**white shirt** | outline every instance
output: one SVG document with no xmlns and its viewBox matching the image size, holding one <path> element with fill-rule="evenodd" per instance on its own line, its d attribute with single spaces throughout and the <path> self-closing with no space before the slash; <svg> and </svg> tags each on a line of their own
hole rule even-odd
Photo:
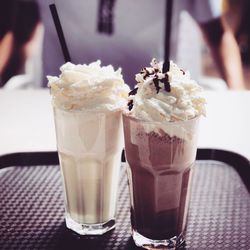
<svg viewBox="0 0 250 250">
<path fill-rule="evenodd" d="M 114 31 L 112 35 L 109 35 L 97 32 L 98 9 L 99 0 L 76 0 L 72 1 L 64 0 L 55 0 L 56 5 L 63 28 L 66 40 L 73 63 L 89 63 L 98 59 L 102 59 L 103 65 L 112 64 L 115 68 L 122 67 L 125 80 L 131 87 L 135 84 L 134 77 L 137 72 L 143 67 L 149 64 L 153 56 L 161 60 L 163 59 L 164 51 L 165 0 L 116 0 L 114 8 Z M 199 22 L 206 22 L 219 16 L 221 12 L 220 5 L 220 0 L 174 0 L 172 36 L 171 58 L 176 59 L 177 50 L 176 45 L 178 41 L 179 22 L 180 12 L 186 10 Z M 62 54 L 51 16 L 48 16 L 48 8 L 49 0 L 39 0 L 42 8 L 47 15 L 43 17 L 45 24 L 45 42 L 46 46 L 44 49 L 44 68 L 45 74 L 58 74 L 58 68 L 63 62 Z"/>
</svg>

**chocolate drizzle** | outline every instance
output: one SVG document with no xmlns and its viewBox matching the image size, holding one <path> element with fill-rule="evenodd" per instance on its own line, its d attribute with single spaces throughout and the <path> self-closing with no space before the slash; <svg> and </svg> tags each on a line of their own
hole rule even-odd
<svg viewBox="0 0 250 250">
<path fill-rule="evenodd" d="M 170 71 L 170 61 L 168 60 L 164 62 L 163 67 L 163 72 L 165 72 L 165 78 L 164 78 L 160 81 L 164 83 L 164 88 L 166 92 L 170 92 L 171 91 L 169 78 L 167 74 L 168 71 Z"/>
<path fill-rule="evenodd" d="M 164 88 L 166 92 L 170 92 L 171 90 L 170 84 L 168 79 L 168 75 L 166 74 L 165 73 L 165 77 L 161 79 L 160 78 L 159 80 L 157 75 L 153 78 L 153 82 L 156 89 L 157 93 L 158 94 L 161 88 L 159 85 L 160 81 L 161 82 L 164 84 Z"/>
<path fill-rule="evenodd" d="M 127 105 L 130 112 L 131 109 L 132 111 L 133 105 L 133 100 L 130 100 Z"/>
<path fill-rule="evenodd" d="M 162 86 L 161 88 L 160 83 L 163 83 L 164 85 L 164 89 L 166 92 L 170 92 L 171 90 L 171 88 L 168 73 L 170 66 L 170 62 L 164 63 L 163 68 L 162 70 L 161 70 L 157 61 L 155 60 L 157 59 L 153 59 L 151 63 L 151 67 L 145 67 L 139 72 L 145 81 L 148 77 L 152 77 L 153 76 L 152 80 L 156 90 L 157 94 L 159 93 L 160 89 L 162 89 Z M 132 94 L 134 95 L 134 91 L 136 90 L 132 90 L 129 95 Z M 168 71 L 164 71 L 164 69 L 166 70 Z"/>
<path fill-rule="evenodd" d="M 168 73 L 170 71 L 162 72 L 162 70 L 156 59 L 153 59 L 151 63 L 151 67 L 144 67 L 136 77 L 137 82 L 139 87 L 140 87 L 142 83 L 143 85 L 145 80 L 146 85 L 153 86 L 155 87 L 156 93 L 157 94 L 159 93 L 162 88 L 163 90 L 170 93 L 171 89 L 170 81 Z M 129 92 L 128 96 L 133 96 L 137 94 L 138 88 L 137 86 L 136 88 L 135 88 Z M 130 112 L 133 108 L 133 99 L 130 99 L 127 105 Z M 170 66 L 170 61 L 168 65 L 164 64 L 169 68 Z M 164 90 L 163 88 L 163 84 L 164 86 Z"/>
<path fill-rule="evenodd" d="M 159 80 L 157 76 L 156 75 L 153 79 L 153 82 L 155 86 L 157 93 L 158 94 L 160 89 L 162 88 L 159 86 Z"/>
<path fill-rule="evenodd" d="M 140 73 L 143 77 L 144 80 L 151 75 L 153 75 L 160 70 L 156 69 L 157 68 L 148 68 L 144 67 L 140 72 Z"/>
<path fill-rule="evenodd" d="M 129 95 L 127 96 L 136 95 L 137 94 L 138 88 L 137 86 L 136 88 L 135 88 L 127 94 Z M 133 100 L 129 100 L 128 104 L 127 104 L 129 111 L 132 110 L 133 106 Z"/>
<path fill-rule="evenodd" d="M 179 70 L 184 74 L 182 75 L 185 75 L 185 71 L 182 69 Z"/>
<path fill-rule="evenodd" d="M 138 90 L 138 87 L 135 88 L 131 91 L 128 93 L 128 96 L 132 95 L 136 95 Z"/>
</svg>

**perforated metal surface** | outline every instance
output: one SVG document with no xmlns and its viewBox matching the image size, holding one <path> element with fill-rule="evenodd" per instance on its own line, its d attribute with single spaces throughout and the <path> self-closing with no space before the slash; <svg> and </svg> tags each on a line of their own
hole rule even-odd
<svg viewBox="0 0 250 250">
<path fill-rule="evenodd" d="M 30 167 L 16 167 L 0 170 L 0 250 L 23 249 L 39 250 L 56 249 L 104 249 L 108 250 L 123 249 L 136 249 L 130 236 L 130 211 L 126 174 L 123 166 L 122 170 L 117 220 L 117 226 L 115 230 L 101 237 L 80 237 L 66 229 L 64 221 L 64 210 L 61 178 L 58 166 L 34 166 Z M 233 168 L 223 163 L 212 161 L 198 161 L 196 165 L 193 182 L 192 198 L 188 222 L 186 245 L 181 249 L 250 249 L 250 196 L 240 178 Z"/>
</svg>

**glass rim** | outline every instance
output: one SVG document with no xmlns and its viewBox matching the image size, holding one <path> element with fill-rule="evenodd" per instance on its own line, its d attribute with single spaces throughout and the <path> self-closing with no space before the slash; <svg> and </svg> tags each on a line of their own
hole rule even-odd
<svg viewBox="0 0 250 250">
<path fill-rule="evenodd" d="M 57 110 L 67 113 L 74 113 L 89 114 L 104 114 L 104 115 L 118 112 L 122 112 L 122 110 L 121 109 L 113 110 L 109 110 L 105 111 L 101 110 L 89 110 L 91 109 L 87 110 L 68 110 L 61 108 L 57 107 L 53 105 L 53 110 Z"/>
<path fill-rule="evenodd" d="M 156 125 L 172 125 L 170 126 L 185 124 L 191 123 L 199 120 L 201 116 L 202 115 L 195 116 L 194 118 L 187 120 L 181 121 L 183 120 L 175 121 L 149 121 L 137 118 L 132 116 L 127 113 L 123 112 L 122 115 L 124 117 L 128 118 L 137 122 L 142 122 L 140 123 L 151 125 L 149 124 Z"/>
</svg>

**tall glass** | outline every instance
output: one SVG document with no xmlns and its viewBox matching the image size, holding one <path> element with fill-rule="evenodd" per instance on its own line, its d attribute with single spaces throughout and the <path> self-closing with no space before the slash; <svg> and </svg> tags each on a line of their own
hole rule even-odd
<svg viewBox="0 0 250 250">
<path fill-rule="evenodd" d="M 142 247 L 149 249 L 171 249 L 180 245 L 184 240 L 192 174 L 193 165 L 196 157 L 197 145 L 197 134 L 199 117 L 188 121 L 162 123 L 141 121 L 124 114 L 123 118 L 125 138 L 125 150 L 128 168 L 127 169 L 129 182 L 131 202 L 131 213 L 132 235 L 136 245 Z"/>
<path fill-rule="evenodd" d="M 67 227 L 82 235 L 100 235 L 114 228 L 115 226 L 115 218 L 117 194 L 120 167 L 121 163 L 121 154 L 123 146 L 121 113 L 120 111 L 103 113 L 76 111 L 65 111 L 54 107 L 54 113 L 57 141 L 57 145 L 64 188 L 66 212 L 66 223 Z"/>
</svg>

